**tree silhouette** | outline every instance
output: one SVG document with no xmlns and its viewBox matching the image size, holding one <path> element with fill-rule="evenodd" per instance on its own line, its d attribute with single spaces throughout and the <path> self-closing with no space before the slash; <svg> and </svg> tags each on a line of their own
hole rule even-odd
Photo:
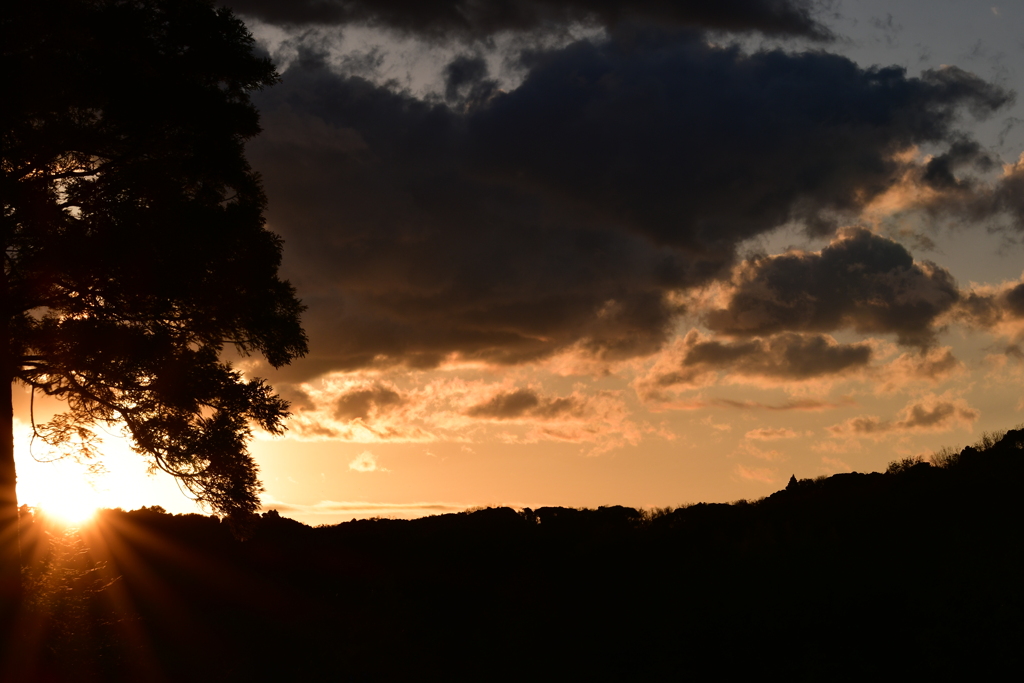
<svg viewBox="0 0 1024 683">
<path fill-rule="evenodd" d="M 270 61 L 253 53 L 253 37 L 231 13 L 201 0 L 36 0 L 6 9 L 2 18 L 3 69 L 10 83 L 2 113 L 3 274 L 0 283 L 0 367 L 10 383 L 18 383 L 66 401 L 66 411 L 36 429 L 49 445 L 80 457 L 95 456 L 96 426 L 122 428 L 138 453 L 177 478 L 197 499 L 219 513 L 238 518 L 256 511 L 260 484 L 246 445 L 252 422 L 273 433 L 281 432 L 288 405 L 261 379 L 246 379 L 219 356 L 227 344 L 243 355 L 260 354 L 276 368 L 305 353 L 307 340 L 298 320 L 303 308 L 290 284 L 278 277 L 282 240 L 264 226 L 265 195 L 244 154 L 244 142 L 259 132 L 258 115 L 248 93 L 277 81 Z M 0 443 L 0 560 L 8 587 L 17 580 L 16 503 L 11 394 L 3 391 Z"/>
</svg>

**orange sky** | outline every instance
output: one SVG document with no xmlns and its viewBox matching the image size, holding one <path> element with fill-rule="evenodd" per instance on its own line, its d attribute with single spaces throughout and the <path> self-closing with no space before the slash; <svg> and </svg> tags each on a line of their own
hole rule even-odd
<svg viewBox="0 0 1024 683">
<path fill-rule="evenodd" d="M 1001 103 L 979 118 L 963 113 L 939 122 L 949 129 L 936 138 L 904 131 L 882 146 L 878 162 L 896 169 L 841 201 L 818 185 L 786 206 L 790 219 L 758 222 L 740 211 L 775 200 L 785 187 L 754 196 L 752 187 L 789 173 L 804 157 L 782 155 L 766 172 L 754 162 L 778 151 L 769 146 L 750 153 L 754 161 L 619 156 L 597 146 L 578 146 L 580 178 L 604 162 L 614 169 L 645 160 L 699 184 L 694 168 L 731 178 L 728 162 L 749 170 L 728 201 L 707 208 L 707 225 L 736 225 L 727 245 L 687 241 L 687 209 L 672 190 L 662 196 L 669 220 L 644 202 L 651 180 L 632 186 L 635 168 L 601 194 L 560 175 L 574 159 L 531 158 L 530 141 L 504 148 L 518 134 L 543 138 L 547 111 L 523 133 L 516 128 L 547 96 L 534 72 L 507 58 L 515 43 L 504 33 L 488 43 L 437 42 L 364 26 L 286 26 L 243 16 L 284 75 L 283 84 L 259 97 L 266 132 L 248 149 L 270 197 L 269 227 L 285 237 L 284 271 L 306 303 L 311 355 L 278 373 L 249 358 L 235 361 L 248 373 L 267 377 L 294 406 L 285 438 L 257 437 L 250 446 L 262 471 L 266 506 L 313 525 L 370 516 L 421 516 L 482 505 L 651 506 L 758 498 L 783 487 L 789 478 L 884 469 L 889 461 L 976 442 L 983 433 L 1024 423 L 1024 208 L 1012 209 L 1024 180 L 1024 103 Z M 970 87 L 1022 90 L 1024 8 L 1015 5 L 906 3 L 863 2 L 817 20 L 846 39 L 821 45 L 801 36 L 711 33 L 691 49 L 708 69 L 758 68 L 770 75 L 771 59 L 728 57 L 731 42 L 746 56 L 777 47 L 795 65 L 802 51 L 843 56 L 868 79 L 871 65 L 900 65 L 910 80 L 933 68 L 932 86 L 962 69 L 979 77 Z M 32 505 L 162 506 L 175 513 L 197 510 L 167 475 L 147 476 L 145 462 L 111 434 L 99 474 L 71 461 L 42 463 L 38 445 L 29 453 L 28 394 L 14 388 L 20 501 Z M 471 132 L 423 158 L 387 122 L 422 107 Z M 614 63 L 600 26 L 574 26 L 568 34 L 546 38 L 548 66 L 585 59 Z M 605 93 L 590 110 L 632 121 L 635 112 Z M 354 88 L 382 111 L 365 119 L 344 100 Z M 713 276 L 678 274 L 694 263 L 719 267 Z M 451 206 L 467 187 L 481 192 L 479 203 Z M 732 134 L 722 134 L 722 154 L 743 155 Z M 439 157 L 462 172 L 440 164 L 417 175 L 416 164 Z M 37 422 L 59 407 L 37 396 Z M 455 66 L 490 75 L 459 82 Z M 508 206 L 494 185 L 525 198 Z M 536 148 L 563 144 L 572 127 Z M 944 163 L 952 171 L 945 185 L 934 179 Z M 618 76 L 645 68 L 622 60 Z M 579 234 L 613 245 L 587 248 Z M 805 133 L 826 136 L 828 121 Z M 483 162 L 462 148 L 480 145 Z M 845 93 L 819 93 L 830 102 Z"/>
</svg>

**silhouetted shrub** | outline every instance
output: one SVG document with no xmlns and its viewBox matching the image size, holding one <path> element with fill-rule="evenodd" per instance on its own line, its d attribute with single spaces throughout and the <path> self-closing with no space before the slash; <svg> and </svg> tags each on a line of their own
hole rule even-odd
<svg viewBox="0 0 1024 683">
<path fill-rule="evenodd" d="M 974 446 L 975 449 L 982 452 L 987 451 L 1002 440 L 1006 433 L 1005 431 L 995 431 L 991 432 L 984 432 L 981 438 Z"/>
<path fill-rule="evenodd" d="M 892 474 L 897 475 L 908 471 L 912 468 L 925 462 L 922 456 L 916 455 L 892 461 L 887 466 L 886 474 Z"/>
<path fill-rule="evenodd" d="M 929 456 L 929 461 L 933 466 L 941 468 L 950 468 L 956 466 L 959 460 L 960 452 L 958 448 L 948 447 L 944 447 Z"/>
</svg>

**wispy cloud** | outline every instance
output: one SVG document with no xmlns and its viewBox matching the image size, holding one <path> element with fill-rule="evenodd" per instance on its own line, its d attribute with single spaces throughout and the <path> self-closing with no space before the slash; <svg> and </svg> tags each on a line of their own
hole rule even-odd
<svg viewBox="0 0 1024 683">
<path fill-rule="evenodd" d="M 518 443 L 533 443 L 545 441 L 586 444 L 595 454 L 629 443 L 636 443 L 646 434 L 657 434 L 659 430 L 635 421 L 620 392 L 575 390 L 565 394 L 549 394 L 537 384 L 522 387 L 510 379 L 494 382 L 446 377 L 431 379 L 423 384 L 403 387 L 378 375 L 338 373 L 299 388 L 304 398 L 291 420 L 291 438 L 317 440 L 326 439 L 365 443 L 454 441 L 473 442 L 500 441 Z"/>
<path fill-rule="evenodd" d="M 389 472 L 390 470 L 381 466 L 378 462 L 376 456 L 369 451 L 363 451 L 352 460 L 348 466 L 350 470 L 364 473 L 373 472 Z"/>
<path fill-rule="evenodd" d="M 844 398 L 834 401 L 811 399 L 791 399 L 776 403 L 748 400 L 740 400 L 721 398 L 705 398 L 699 397 L 692 399 L 683 399 L 667 400 L 649 404 L 647 408 L 653 412 L 672 410 L 700 410 L 710 408 L 724 408 L 747 411 L 764 411 L 777 412 L 800 411 L 818 412 L 856 405 L 855 400 L 848 398 Z"/>
<path fill-rule="evenodd" d="M 952 397 L 948 392 L 942 396 L 930 395 L 909 403 L 903 408 L 895 419 L 887 420 L 871 415 L 862 415 L 828 427 L 828 431 L 835 437 L 866 437 L 874 439 L 883 438 L 891 434 L 909 433 L 942 432 L 958 427 L 969 429 L 980 416 L 978 411 L 970 407 L 964 399 Z"/>
<path fill-rule="evenodd" d="M 773 484 L 777 482 L 777 470 L 765 467 L 751 467 L 738 463 L 733 468 L 734 473 L 741 478 L 746 480 L 769 484 Z"/>
<path fill-rule="evenodd" d="M 760 428 L 748 431 L 745 435 L 745 439 L 767 441 L 772 440 L 796 438 L 805 435 L 801 433 L 788 428 Z"/>
</svg>

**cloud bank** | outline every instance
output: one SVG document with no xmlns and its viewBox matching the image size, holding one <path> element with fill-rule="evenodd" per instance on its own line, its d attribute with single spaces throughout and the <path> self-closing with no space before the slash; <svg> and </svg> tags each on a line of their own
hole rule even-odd
<svg viewBox="0 0 1024 683">
<path fill-rule="evenodd" d="M 469 56 L 448 66 L 451 101 L 418 99 L 392 86 L 334 72 L 317 48 L 305 47 L 276 87 L 257 95 L 267 131 L 249 145 L 249 155 L 268 187 L 270 224 L 287 242 L 285 268 L 310 307 L 305 320 L 312 343 L 312 357 L 288 370 L 298 380 L 333 371 L 385 366 L 435 367 L 454 358 L 503 365 L 533 362 L 573 348 L 610 360 L 649 356 L 666 345 L 682 310 L 673 295 L 731 275 L 740 243 L 796 220 L 813 232 L 827 233 L 903 181 L 914 161 L 902 153 L 924 144 L 960 150 L 966 138 L 958 126 L 964 109 L 983 117 L 1010 101 L 1010 93 L 952 66 L 911 79 L 900 68 L 864 69 L 847 59 L 825 53 L 745 52 L 710 44 L 698 34 L 654 31 L 626 40 L 610 37 L 517 54 L 526 76 L 519 88 L 503 93 L 489 81 L 486 64 Z M 956 300 L 956 292 L 943 269 L 916 262 L 899 245 L 855 231 L 819 255 L 792 255 L 750 266 L 749 284 L 768 278 L 782 288 L 794 270 L 817 276 L 841 305 L 836 315 L 804 298 L 800 307 L 774 306 L 773 319 L 752 323 L 743 314 L 746 291 L 738 291 L 734 306 L 711 318 L 717 331 L 756 336 L 779 330 L 820 331 L 846 325 L 862 331 L 892 331 L 905 344 L 927 345 L 933 341 L 932 321 Z M 897 295 L 896 305 L 880 308 L 856 293 L 842 294 L 824 264 L 837 261 L 850 285 Z"/>
</svg>

